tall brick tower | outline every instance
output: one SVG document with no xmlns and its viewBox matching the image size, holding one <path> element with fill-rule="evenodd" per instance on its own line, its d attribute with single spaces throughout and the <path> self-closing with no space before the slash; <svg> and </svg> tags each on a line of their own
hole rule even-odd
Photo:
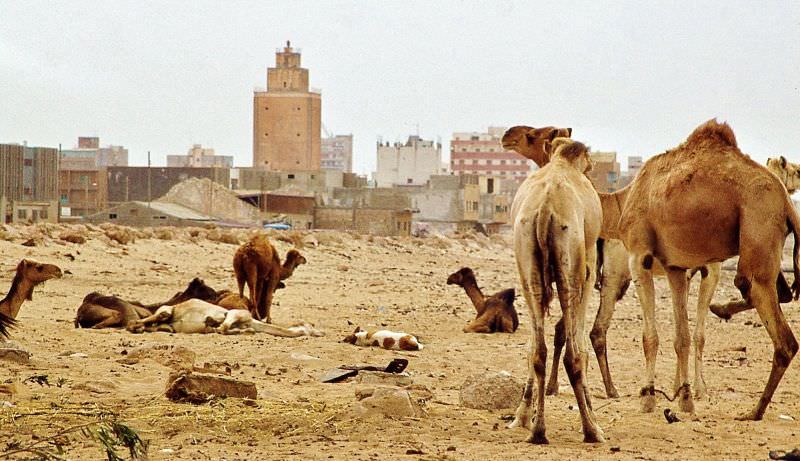
<svg viewBox="0 0 800 461">
<path fill-rule="evenodd" d="M 286 46 L 276 51 L 276 67 L 267 69 L 267 91 L 255 91 L 253 110 L 253 166 L 273 170 L 290 171 L 320 169 L 321 122 L 321 96 L 319 92 L 309 89 L 309 71 L 301 66 L 301 56 L 299 50 L 293 49 L 288 40 Z"/>
</svg>

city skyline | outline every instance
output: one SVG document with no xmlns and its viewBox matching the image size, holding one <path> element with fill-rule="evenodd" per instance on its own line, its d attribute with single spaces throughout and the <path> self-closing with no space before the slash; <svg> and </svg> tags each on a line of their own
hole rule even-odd
<svg viewBox="0 0 800 461">
<path fill-rule="evenodd" d="M 487 126 L 560 124 L 574 128 L 574 136 L 596 150 L 617 151 L 622 161 L 630 155 L 648 157 L 680 144 L 697 124 L 715 116 L 732 124 L 742 149 L 761 163 L 776 153 L 795 160 L 800 153 L 800 133 L 794 128 L 800 116 L 800 93 L 796 69 L 800 67 L 800 4 L 771 1 L 753 9 L 750 3 L 643 5 L 626 1 L 603 6 L 583 1 L 561 5 L 549 20 L 528 24 L 542 12 L 526 3 L 506 1 L 489 4 L 466 2 L 365 5 L 351 2 L 197 3 L 189 15 L 179 5 L 82 2 L 55 5 L 36 2 L 4 2 L 0 7 L 0 100 L 15 110 L 0 113 L 0 142 L 26 142 L 30 145 L 70 148 L 78 136 L 100 136 L 105 142 L 129 148 L 131 164 L 145 164 L 148 149 L 153 153 L 153 163 L 166 164 L 166 156 L 198 143 L 235 156 L 236 166 L 248 166 L 252 153 L 252 89 L 262 86 L 276 50 L 288 40 L 302 50 L 304 66 L 311 71 L 310 85 L 323 91 L 322 123 L 334 134 L 354 134 L 353 169 L 365 175 L 375 171 L 375 140 L 402 141 L 412 134 L 443 142 L 443 158 L 449 158 L 449 141 L 453 132 L 480 131 Z"/>
</svg>

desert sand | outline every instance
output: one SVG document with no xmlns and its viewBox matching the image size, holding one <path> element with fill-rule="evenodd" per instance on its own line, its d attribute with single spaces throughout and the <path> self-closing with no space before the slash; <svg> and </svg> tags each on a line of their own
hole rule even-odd
<svg viewBox="0 0 800 461">
<path fill-rule="evenodd" d="M 29 365 L 0 360 L 0 380 L 17 388 L 13 395 L 0 394 L 0 455 L 10 446 L 55 434 L 64 428 L 94 420 L 100 412 L 113 412 L 149 442 L 149 459 L 425 459 L 639 459 L 643 460 L 714 459 L 767 459 L 768 450 L 800 446 L 800 360 L 792 362 L 762 422 L 741 422 L 733 419 L 753 407 L 767 379 L 772 355 L 772 345 L 755 311 L 744 312 L 727 323 L 709 315 L 705 351 L 707 398 L 696 401 L 696 415 L 678 414 L 682 422 L 668 425 L 662 409 L 678 410 L 677 405 L 659 397 L 656 413 L 640 414 L 638 397 L 644 361 L 641 346 L 641 315 L 632 288 L 618 305 L 609 334 L 609 364 L 621 397 L 606 400 L 594 356 L 590 356 L 589 379 L 596 415 L 608 442 L 592 446 L 582 443 L 579 418 L 565 373 L 561 373 L 561 393 L 546 400 L 549 446 L 535 446 L 524 442 L 528 430 L 503 428 L 514 408 L 492 411 L 473 410 L 459 406 L 459 387 L 468 375 L 484 371 L 506 371 L 524 380 L 530 320 L 523 298 L 516 299 L 521 325 L 516 334 L 464 334 L 461 330 L 475 313 L 462 289 L 444 284 L 449 273 L 463 266 L 471 266 L 486 293 L 519 285 L 508 237 L 471 235 L 440 238 L 381 238 L 330 232 L 292 234 L 307 261 L 276 295 L 271 315 L 278 325 L 305 319 L 327 333 L 321 338 L 279 338 L 263 335 L 230 336 L 214 335 L 134 334 L 121 330 L 90 330 L 73 328 L 74 312 L 87 292 L 98 291 L 150 303 L 167 299 L 197 276 L 216 289 L 236 289 L 231 266 L 236 240 L 243 240 L 248 231 L 164 230 L 138 232 L 138 239 L 125 245 L 109 239 L 101 229 L 72 226 L 89 239 L 83 244 L 66 243 L 58 238 L 68 225 L 0 229 L 0 293 L 7 292 L 18 260 L 28 258 L 59 265 L 67 274 L 38 288 L 22 308 L 10 340 L 33 354 Z M 358 419 L 352 415 L 356 382 L 322 384 L 318 377 L 337 365 L 385 364 L 395 357 L 408 358 L 411 377 L 434 394 L 417 418 Z M 152 359 L 122 363 L 137 347 L 182 346 L 196 353 L 196 365 L 231 370 L 231 377 L 256 383 L 259 397 L 254 405 L 234 398 L 201 405 L 170 403 L 163 393 L 171 368 Z M 352 346 L 339 341 L 357 326 L 415 333 L 425 347 L 421 352 L 402 352 Z M 657 294 L 660 346 L 657 368 L 657 389 L 671 390 L 675 359 L 672 343 L 671 308 L 665 280 L 658 279 Z M 66 459 L 105 459 L 97 443 L 75 436 L 63 440 Z M 733 271 L 725 270 L 714 300 L 726 300 L 739 294 L 732 285 Z M 782 306 L 791 326 L 800 334 L 800 306 L 795 302 Z M 561 310 L 553 304 L 547 330 L 549 337 Z M 272 238 L 282 255 L 294 245 Z M 49 387 L 27 379 L 47 374 Z M 691 307 L 695 305 L 698 284 L 695 279 L 690 296 Z M 599 297 L 594 291 L 590 313 L 593 319 Z M 38 246 L 20 245 L 34 235 Z"/>
</svg>

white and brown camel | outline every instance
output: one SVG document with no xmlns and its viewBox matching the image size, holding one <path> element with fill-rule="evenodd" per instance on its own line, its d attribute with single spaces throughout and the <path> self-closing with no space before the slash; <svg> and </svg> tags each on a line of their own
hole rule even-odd
<svg viewBox="0 0 800 461">
<path fill-rule="evenodd" d="M 585 380 L 586 346 L 584 325 L 587 305 L 595 275 L 596 243 L 602 223 L 602 211 L 598 195 L 585 173 L 592 168 L 587 147 L 566 137 L 554 141 L 554 152 L 548 164 L 528 177 L 521 186 L 512 205 L 512 217 L 514 232 L 514 249 L 523 292 L 533 321 L 531 349 L 528 362 L 529 373 L 523 396 L 510 427 L 530 427 L 534 377 L 536 381 L 536 411 L 529 441 L 535 443 L 548 443 L 545 428 L 544 401 L 544 385 L 547 357 L 544 333 L 544 318 L 553 295 L 552 283 L 556 284 L 557 292 L 564 319 L 566 346 L 564 364 L 575 394 L 580 413 L 585 442 L 604 442 L 602 431 L 596 421 L 590 404 Z"/>
<path fill-rule="evenodd" d="M 14 326 L 16 318 L 24 301 L 28 300 L 32 300 L 33 291 L 36 286 L 50 279 L 62 277 L 62 270 L 56 265 L 40 263 L 30 259 L 23 259 L 17 266 L 16 271 L 9 290 L 5 297 L 0 302 L 0 335 L 4 336 L 8 336 L 7 327 Z"/>
<path fill-rule="evenodd" d="M 608 364 L 607 345 L 607 332 L 611 323 L 616 303 L 626 292 L 631 280 L 628 264 L 628 254 L 620 238 L 618 222 L 630 188 L 629 186 L 613 193 L 599 193 L 603 215 L 603 223 L 598 244 L 597 286 L 600 290 L 600 304 L 589 336 L 597 359 L 607 396 L 614 399 L 619 396 L 613 382 Z M 687 272 L 689 278 L 697 272 L 702 273 L 697 306 L 696 324 L 693 339 L 695 347 L 695 391 L 698 398 L 705 396 L 706 388 L 703 372 L 703 352 L 705 340 L 705 321 L 711 300 L 720 276 L 720 263 L 713 263 Z M 515 151 L 537 163 L 542 168 L 550 160 L 550 145 L 548 140 L 554 137 L 570 137 L 572 130 L 567 128 L 516 126 L 507 130 L 502 139 L 504 148 Z M 546 395 L 558 394 L 558 361 L 564 345 L 564 321 L 559 321 L 555 328 L 553 362 Z M 676 377 L 673 388 L 676 393 L 680 385 L 676 365 Z M 655 275 L 666 275 L 657 265 Z"/>
<path fill-rule="evenodd" d="M 314 336 L 321 336 L 325 334 L 317 329 L 312 324 L 304 323 L 283 327 L 254 320 L 249 311 L 241 309 L 228 309 L 197 299 L 191 299 L 175 305 L 166 305 L 157 309 L 154 314 L 136 321 L 128 326 L 128 330 L 134 332 L 142 332 L 146 330 L 167 331 L 177 333 L 214 333 L 229 334 L 252 333 L 265 333 L 276 336 L 285 337 Z"/>
<path fill-rule="evenodd" d="M 798 349 L 798 344 L 781 310 L 776 285 L 787 284 L 779 269 L 785 237 L 791 232 L 795 239 L 794 264 L 795 281 L 792 288 L 796 297 L 800 289 L 800 268 L 798 261 L 800 219 L 780 179 L 740 151 L 731 127 L 711 120 L 699 126 L 680 146 L 647 160 L 632 184 L 619 221 L 623 243 L 631 254 L 630 267 L 643 312 L 644 326 L 643 342 L 646 363 L 645 380 L 641 395 L 644 410 L 651 411 L 655 408 L 654 381 L 658 338 L 655 322 L 655 297 L 652 269 L 657 262 L 665 269 L 672 293 L 681 409 L 692 412 L 693 404 L 687 375 L 689 348 L 686 269 L 723 261 L 738 254 L 739 259 L 734 283 L 747 301 L 754 305 L 773 342 L 774 352 L 771 373 L 761 397 L 754 409 L 740 419 L 761 420 L 784 373 Z"/>
</svg>

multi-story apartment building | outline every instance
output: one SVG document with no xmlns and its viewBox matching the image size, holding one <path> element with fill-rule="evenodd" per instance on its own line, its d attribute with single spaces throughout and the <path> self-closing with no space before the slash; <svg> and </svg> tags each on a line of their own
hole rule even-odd
<svg viewBox="0 0 800 461">
<path fill-rule="evenodd" d="M 342 171 L 348 173 L 352 172 L 353 138 L 353 134 L 348 135 L 342 135 L 330 136 L 322 139 L 321 150 L 321 169 L 330 169 Z"/>
<path fill-rule="evenodd" d="M 216 155 L 213 148 L 204 148 L 199 144 L 194 144 L 188 151 L 186 155 L 167 155 L 167 167 L 216 167 L 233 168 L 233 156 Z"/>
<path fill-rule="evenodd" d="M 591 152 L 590 156 L 593 162 L 593 168 L 587 175 L 594 185 L 597 190 L 601 192 L 612 192 L 620 188 L 620 181 L 621 177 L 620 170 L 620 165 L 616 160 L 616 152 Z"/>
<path fill-rule="evenodd" d="M 408 138 L 407 143 L 384 144 L 380 142 L 377 145 L 377 170 L 373 176 L 377 187 L 425 185 L 431 176 L 440 174 L 442 169 L 441 154 L 441 144 L 430 140 L 423 140 L 419 136 L 413 135 Z"/>
<path fill-rule="evenodd" d="M 450 157 L 450 169 L 455 174 L 475 174 L 515 180 L 519 182 L 523 181 L 534 166 L 533 162 L 514 152 L 504 150 L 501 141 L 505 127 L 489 127 L 487 132 L 455 132 L 450 142 L 451 153 Z"/>
<path fill-rule="evenodd" d="M 61 149 L 60 169 L 74 169 L 83 170 L 94 168 L 112 166 L 128 166 L 128 150 L 122 146 L 109 145 L 104 147 L 100 147 L 99 137 L 79 137 L 77 147 L 70 149 Z"/>
<path fill-rule="evenodd" d="M 59 161 L 58 150 L 54 148 L 38 147 L 33 147 L 17 144 L 0 144 L 0 222 L 12 221 L 41 220 L 56 221 L 58 217 L 57 201 L 58 197 L 58 167 Z"/>
<path fill-rule="evenodd" d="M 308 170 L 320 170 L 321 118 L 321 93 L 309 88 L 309 69 L 302 68 L 300 50 L 293 49 L 288 41 L 285 48 L 276 51 L 276 66 L 267 70 L 267 91 L 254 91 L 253 116 L 253 166 L 277 171 Z"/>
</svg>

